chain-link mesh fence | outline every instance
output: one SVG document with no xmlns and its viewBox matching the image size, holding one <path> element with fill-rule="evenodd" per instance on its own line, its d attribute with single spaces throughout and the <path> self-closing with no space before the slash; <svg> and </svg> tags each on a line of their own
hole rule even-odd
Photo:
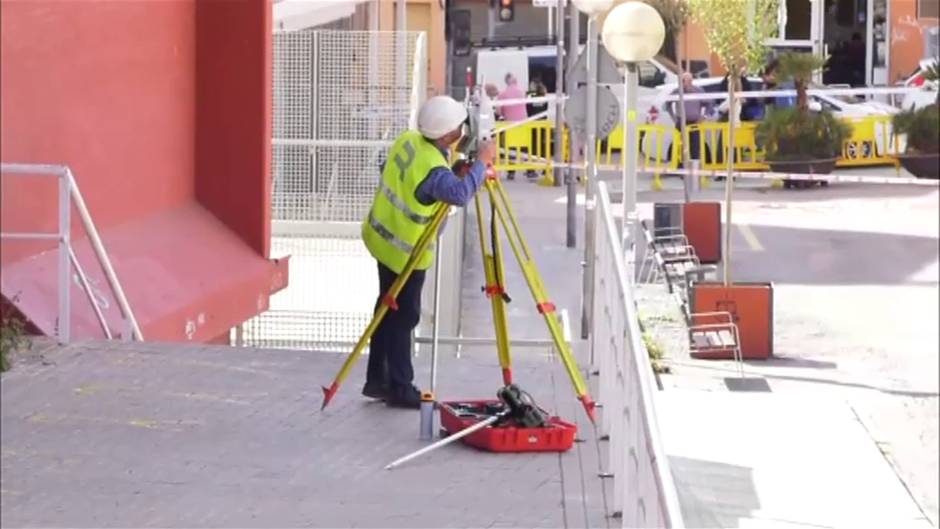
<svg viewBox="0 0 940 529">
<path fill-rule="evenodd" d="M 243 324 L 241 339 L 246 345 L 347 351 L 368 323 L 378 287 L 375 265 L 359 238 L 358 225 L 372 202 L 385 152 L 393 139 L 410 125 L 425 93 L 426 56 L 423 32 L 325 31 L 274 32 L 273 41 L 273 223 L 272 258 L 290 254 L 290 285 L 272 298 L 270 310 Z"/>
</svg>

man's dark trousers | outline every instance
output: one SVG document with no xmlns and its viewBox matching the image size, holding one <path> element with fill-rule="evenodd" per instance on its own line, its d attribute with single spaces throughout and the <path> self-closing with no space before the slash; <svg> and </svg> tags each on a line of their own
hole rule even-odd
<svg viewBox="0 0 940 529">
<path fill-rule="evenodd" d="M 426 274 L 426 270 L 415 270 L 408 279 L 396 299 L 399 310 L 389 310 L 377 328 L 370 341 L 370 351 L 367 372 L 367 384 L 388 385 L 391 390 L 410 388 L 414 376 L 412 362 L 412 332 L 419 322 L 421 307 L 421 293 Z M 378 262 L 380 290 L 375 309 L 380 307 L 386 292 L 390 289 L 398 274 Z"/>
</svg>

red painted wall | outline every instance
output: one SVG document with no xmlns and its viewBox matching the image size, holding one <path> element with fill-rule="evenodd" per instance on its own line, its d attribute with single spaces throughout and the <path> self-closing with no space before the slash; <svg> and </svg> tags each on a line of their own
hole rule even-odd
<svg viewBox="0 0 940 529">
<path fill-rule="evenodd" d="M 893 0 L 890 5 L 890 37 L 889 44 L 890 62 L 889 83 L 906 79 L 918 65 L 924 54 L 924 43 L 927 28 L 938 26 L 938 19 L 918 17 L 917 4 L 914 0 Z"/>
<path fill-rule="evenodd" d="M 0 1 L 0 158 L 4 162 L 68 164 L 74 174 L 147 340 L 211 340 L 267 307 L 269 294 L 287 285 L 287 261 L 269 262 L 270 208 L 271 20 L 269 0 L 145 0 L 141 1 L 55 0 Z M 50 246 L 4 240 L 0 254 L 2 294 L 44 333 L 53 332 L 57 311 L 55 253 L 44 251 Z M 0 228 L 4 231 L 56 231 L 55 181 L 4 174 L 0 200 Z M 113 331 L 122 327 L 114 299 L 88 245 L 77 215 L 72 213 L 74 249 L 105 304 L 105 317 Z M 72 284 L 72 332 L 76 338 L 102 336 L 84 293 Z"/>
<path fill-rule="evenodd" d="M 269 256 L 270 234 L 270 205 L 258 197 L 270 197 L 271 125 L 271 7 L 268 1 L 248 0 L 200 0 L 196 6 L 196 72 L 197 78 L 196 101 L 196 198 L 262 256 Z"/>
<path fill-rule="evenodd" d="M 100 230 L 193 199 L 196 56 L 194 49 L 196 22 L 194 2 L 182 1 L 101 2 L 93 1 L 0 1 L 0 159 L 7 162 L 67 163 L 71 166 Z M 3 225 L 16 229 L 55 230 L 57 220 L 54 192 L 36 192 L 51 185 L 19 177 L 3 178 Z M 2 263 L 17 259 L 35 248 L 25 243 L 5 245 Z M 84 232 L 75 226 L 72 232 L 80 237 Z"/>
</svg>

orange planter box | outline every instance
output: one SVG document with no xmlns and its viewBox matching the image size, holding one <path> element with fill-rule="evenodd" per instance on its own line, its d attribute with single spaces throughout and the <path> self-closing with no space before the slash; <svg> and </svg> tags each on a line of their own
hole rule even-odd
<svg viewBox="0 0 940 529">
<path fill-rule="evenodd" d="M 682 223 L 683 232 L 702 263 L 707 264 L 715 264 L 720 262 L 722 257 L 721 252 L 721 202 L 691 202 L 683 204 Z"/>
<path fill-rule="evenodd" d="M 768 358 L 773 355 L 773 283 L 734 283 L 726 287 L 722 282 L 694 282 L 690 290 L 690 306 L 693 313 L 722 311 L 730 313 L 738 327 L 741 349 L 744 359 L 760 360 Z M 731 359 L 733 354 L 729 351 L 720 357 Z M 717 358 L 716 354 L 709 354 L 707 358 Z"/>
</svg>

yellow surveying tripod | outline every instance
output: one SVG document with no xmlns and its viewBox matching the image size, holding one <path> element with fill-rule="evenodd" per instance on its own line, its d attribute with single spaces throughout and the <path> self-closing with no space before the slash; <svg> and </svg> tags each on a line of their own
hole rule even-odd
<svg viewBox="0 0 940 529">
<path fill-rule="evenodd" d="M 589 394 L 555 314 L 555 305 L 550 302 L 530 250 L 524 239 L 506 192 L 491 166 L 487 171 L 484 184 L 491 206 L 489 235 L 486 230 L 480 193 L 474 197 L 478 229 L 486 283 L 483 290 L 490 299 L 496 335 L 498 357 L 505 385 L 512 383 L 510 345 L 505 304 L 511 300 L 505 291 L 503 262 L 500 248 L 499 227 L 503 228 L 528 285 L 538 311 L 542 315 L 572 383 L 576 394 L 591 421 L 594 422 L 594 403 Z M 403 270 L 385 294 L 378 310 L 329 387 L 323 387 L 324 399 L 321 409 L 326 407 L 346 377 L 388 311 L 397 309 L 396 298 L 415 268 L 422 254 L 435 238 L 450 207 L 446 204 L 439 204 L 431 221 L 416 244 Z"/>
</svg>

